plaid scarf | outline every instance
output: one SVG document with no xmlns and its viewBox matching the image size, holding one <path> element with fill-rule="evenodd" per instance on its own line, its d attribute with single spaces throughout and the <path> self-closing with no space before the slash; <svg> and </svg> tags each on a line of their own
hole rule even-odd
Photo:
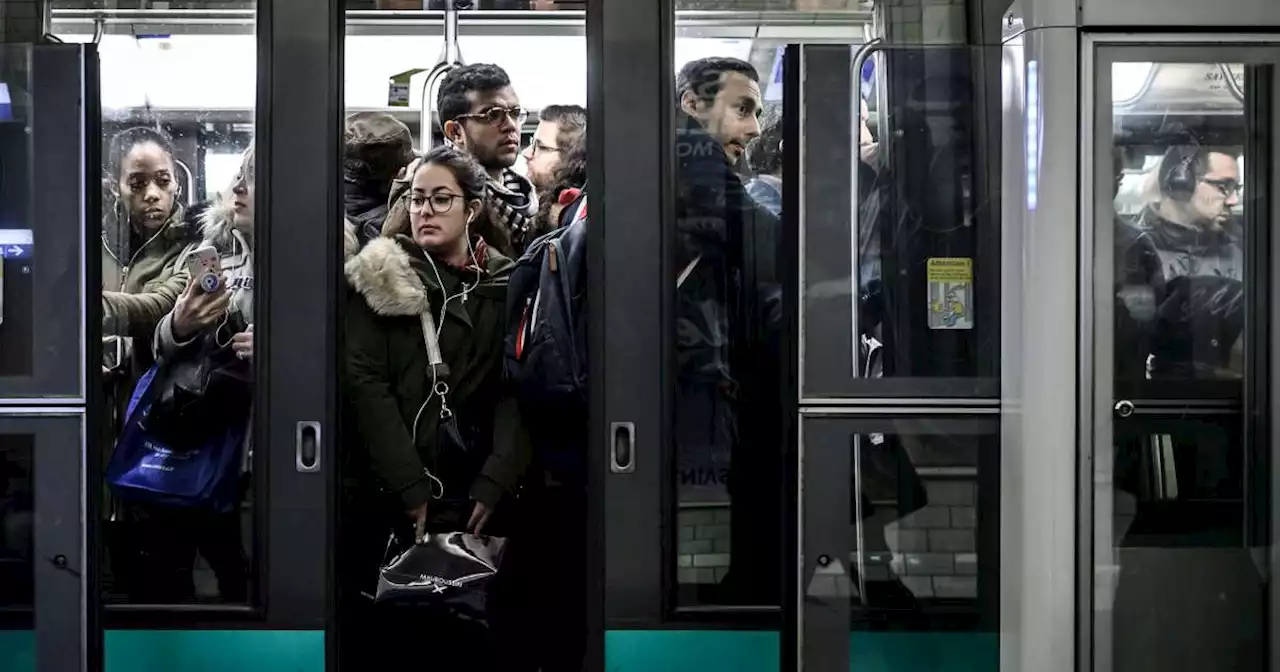
<svg viewBox="0 0 1280 672">
<path fill-rule="evenodd" d="M 538 209 L 538 200 L 532 183 L 526 178 L 510 170 L 503 171 L 501 182 L 492 179 L 488 181 L 486 189 L 486 209 L 494 232 L 506 240 L 488 241 L 504 253 L 513 256 L 520 255 L 531 238 Z"/>
</svg>

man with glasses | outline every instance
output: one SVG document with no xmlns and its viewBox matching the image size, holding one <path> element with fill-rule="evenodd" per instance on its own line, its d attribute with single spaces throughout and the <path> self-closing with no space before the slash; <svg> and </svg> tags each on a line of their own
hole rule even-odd
<svg viewBox="0 0 1280 672">
<path fill-rule="evenodd" d="M 500 66 L 480 63 L 463 66 L 450 71 L 441 84 L 437 100 L 437 109 L 445 139 L 470 153 L 490 176 L 486 192 L 485 212 L 472 224 L 476 233 L 507 257 L 518 258 L 531 239 L 538 206 L 535 189 L 531 181 L 512 170 L 521 148 L 521 129 L 528 116 L 511 84 L 509 76 Z"/>
<path fill-rule="evenodd" d="M 1117 371 L 1136 378 L 1233 378 L 1243 326 L 1244 271 L 1243 232 L 1232 209 L 1240 205 L 1241 182 L 1236 150 L 1204 146 L 1191 136 L 1168 148 L 1152 176 L 1159 194 L 1142 212 L 1132 228 L 1120 222 L 1116 238 L 1117 314 L 1135 335 L 1123 362 L 1118 351 Z"/>
</svg>

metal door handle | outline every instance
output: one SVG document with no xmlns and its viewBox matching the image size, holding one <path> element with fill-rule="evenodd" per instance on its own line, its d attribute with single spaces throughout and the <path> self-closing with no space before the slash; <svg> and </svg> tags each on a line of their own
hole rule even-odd
<svg viewBox="0 0 1280 672">
<path fill-rule="evenodd" d="M 297 471 L 301 473 L 314 473 L 319 471 L 321 467 L 321 426 L 319 422 L 313 421 L 301 421 L 297 423 L 295 436 L 296 444 L 296 457 L 295 462 Z"/>
<path fill-rule="evenodd" d="M 1127 418 L 1133 415 L 1135 408 L 1134 404 L 1128 400 L 1121 400 L 1115 403 L 1114 410 L 1117 416 L 1123 418 Z"/>
<path fill-rule="evenodd" d="M 635 469 L 635 428 L 633 422 L 616 422 L 611 424 L 608 449 L 610 456 L 610 465 L 612 473 L 632 473 Z"/>
</svg>

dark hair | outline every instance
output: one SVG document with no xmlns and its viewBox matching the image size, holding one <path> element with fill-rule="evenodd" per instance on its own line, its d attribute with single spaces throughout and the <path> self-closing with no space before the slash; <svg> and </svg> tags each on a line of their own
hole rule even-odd
<svg viewBox="0 0 1280 672">
<path fill-rule="evenodd" d="M 758 83 L 759 75 L 755 68 L 749 63 L 740 59 L 724 57 L 709 57 L 688 62 L 679 71 L 676 81 L 676 91 L 677 105 L 681 101 L 686 93 L 693 92 L 701 102 L 708 103 L 713 102 L 723 86 L 722 74 L 735 72 L 741 74 Z"/>
<path fill-rule="evenodd" d="M 452 173 L 462 191 L 462 195 L 466 201 L 482 200 L 485 195 L 487 176 L 483 169 L 470 153 L 450 145 L 442 145 L 434 148 L 426 154 L 415 170 L 414 175 L 409 178 L 410 185 L 419 170 L 430 164 L 442 166 Z"/>
<path fill-rule="evenodd" d="M 747 165 L 758 174 L 775 174 L 781 170 L 783 157 L 779 146 L 783 138 L 783 118 L 781 106 L 772 104 L 766 106 L 763 113 L 762 128 L 761 135 L 754 139 L 748 146 L 746 150 Z"/>
<path fill-rule="evenodd" d="M 497 65 L 485 63 L 478 63 L 458 67 L 448 72 L 439 89 L 436 103 L 441 125 L 448 121 L 452 121 L 469 112 L 471 108 L 470 94 L 474 92 L 491 92 L 511 85 L 507 72 Z"/>
<path fill-rule="evenodd" d="M 177 164 L 174 147 L 170 138 L 162 131 L 148 127 L 132 127 L 118 133 L 110 139 L 106 154 L 107 161 L 104 169 L 105 177 L 117 183 L 120 179 L 124 159 L 136 146 L 148 143 L 153 143 L 160 147 L 169 157 L 176 173 Z"/>
<path fill-rule="evenodd" d="M 586 182 L 587 158 L 586 139 L 587 109 L 577 105 L 549 105 L 540 111 L 540 120 L 554 123 L 558 125 L 557 142 L 560 153 L 561 161 L 555 172 L 553 182 L 557 187 L 580 186 Z"/>
</svg>

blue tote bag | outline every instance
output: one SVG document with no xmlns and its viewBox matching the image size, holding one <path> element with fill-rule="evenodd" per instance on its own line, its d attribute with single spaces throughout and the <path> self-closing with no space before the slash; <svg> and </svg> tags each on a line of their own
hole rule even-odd
<svg viewBox="0 0 1280 672">
<path fill-rule="evenodd" d="M 204 433 L 201 438 L 191 441 L 156 431 L 147 422 L 156 406 L 157 386 L 164 370 L 156 363 L 138 381 L 129 403 L 123 428 L 106 469 L 107 482 L 121 499 L 175 507 L 197 507 L 224 511 L 234 507 L 240 463 L 240 451 L 247 432 L 247 422 L 233 423 L 224 430 Z"/>
</svg>

